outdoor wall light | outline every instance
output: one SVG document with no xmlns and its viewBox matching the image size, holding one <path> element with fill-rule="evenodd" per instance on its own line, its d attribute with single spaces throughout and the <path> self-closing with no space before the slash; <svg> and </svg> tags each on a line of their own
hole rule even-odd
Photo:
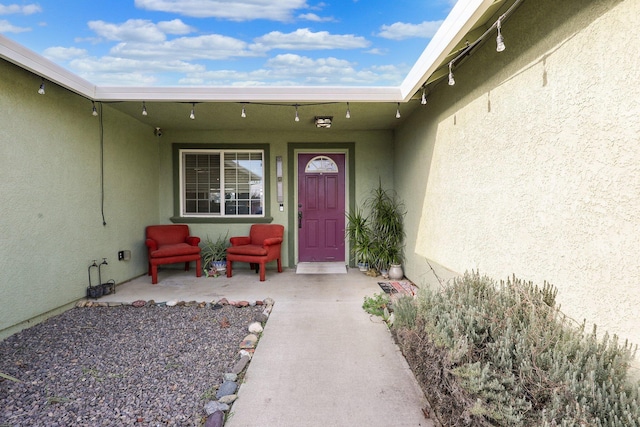
<svg viewBox="0 0 640 427">
<path fill-rule="evenodd" d="M 283 185 L 283 160 L 282 156 L 276 156 L 276 172 L 277 182 L 276 180 L 277 186 L 277 201 L 281 206 L 284 202 Z"/>
<path fill-rule="evenodd" d="M 38 94 L 43 95 L 45 94 L 45 82 L 43 77 L 42 80 L 42 81 L 40 86 L 38 90 Z"/>
<path fill-rule="evenodd" d="M 315 119 L 315 123 L 316 127 L 321 128 L 330 128 L 332 123 L 333 116 L 316 116 Z"/>
</svg>

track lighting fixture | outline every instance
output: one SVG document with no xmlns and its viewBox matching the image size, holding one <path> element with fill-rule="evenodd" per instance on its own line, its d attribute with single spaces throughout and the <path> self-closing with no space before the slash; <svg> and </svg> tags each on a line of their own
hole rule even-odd
<svg viewBox="0 0 640 427">
<path fill-rule="evenodd" d="M 425 105 L 427 104 L 426 91 L 424 87 L 423 88 L 421 100 L 421 104 L 423 105 Z"/>
<path fill-rule="evenodd" d="M 42 78 L 42 81 L 40 86 L 38 90 L 38 94 L 43 95 L 45 94 L 45 85 L 44 78 Z"/>
<path fill-rule="evenodd" d="M 142 114 L 143 116 L 147 116 L 148 114 L 145 103 L 145 101 L 143 101 L 142 104 Z"/>
<path fill-rule="evenodd" d="M 241 115 L 242 118 L 246 118 L 246 114 L 245 107 L 243 104 L 242 108 Z"/>
<path fill-rule="evenodd" d="M 399 106 L 400 108 L 400 104 L 398 101 L 397 105 L 397 109 L 395 117 L 398 119 L 401 117 L 400 111 Z"/>
<path fill-rule="evenodd" d="M 94 101 L 92 101 L 92 115 L 94 116 L 98 116 L 98 112 Z"/>
<path fill-rule="evenodd" d="M 497 36 L 496 41 L 497 45 L 496 50 L 497 52 L 501 52 L 505 50 L 504 38 L 503 37 L 501 33 L 501 21 L 499 18 L 496 23 L 497 29 Z"/>
<path fill-rule="evenodd" d="M 295 119 L 293 119 L 297 122 L 299 122 L 300 121 L 298 113 L 298 105 L 295 105 Z"/>
<path fill-rule="evenodd" d="M 448 84 L 451 86 L 455 85 L 455 81 L 454 76 L 452 70 L 453 62 L 451 62 L 449 63 L 449 67 Z"/>
<path fill-rule="evenodd" d="M 195 118 L 195 103 L 192 103 L 192 107 L 189 118 L 192 120 L 196 119 Z"/>
<path fill-rule="evenodd" d="M 347 108 L 345 118 L 349 119 L 351 118 L 350 109 L 350 104 L 351 103 L 347 102 Z"/>
</svg>

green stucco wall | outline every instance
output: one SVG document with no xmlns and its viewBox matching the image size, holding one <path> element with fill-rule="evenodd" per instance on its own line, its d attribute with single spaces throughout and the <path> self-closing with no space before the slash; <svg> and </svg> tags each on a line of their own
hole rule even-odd
<svg viewBox="0 0 640 427">
<path fill-rule="evenodd" d="M 101 209 L 101 146 L 99 118 L 91 115 L 91 102 L 51 83 L 46 85 L 46 95 L 37 94 L 40 78 L 5 61 L 0 61 L 0 211 L 0 339 L 29 324 L 29 320 L 62 308 L 84 296 L 88 281 L 87 269 L 93 259 L 107 258 L 109 265 L 102 268 L 102 282 L 112 279 L 119 283 L 146 272 L 146 254 L 144 244 L 144 226 L 158 221 L 158 176 L 159 148 L 151 129 L 105 105 L 103 109 L 104 147 L 104 227 Z M 132 252 L 132 261 L 117 261 L 117 251 L 126 249 Z M 94 285 L 99 280 L 94 274 Z"/>
<path fill-rule="evenodd" d="M 408 205 L 407 226 L 417 233 L 408 235 L 406 274 L 418 283 L 437 283 L 426 261 L 458 273 L 474 269 L 500 280 L 513 275 L 541 284 L 545 279 L 558 287 L 562 310 L 580 323 L 581 319 L 640 344 L 640 322 L 637 315 L 640 304 L 640 238 L 640 118 L 640 58 L 634 45 L 640 37 L 640 1 L 551 1 L 525 1 L 502 28 L 507 50 L 497 54 L 494 35 L 455 71 L 456 86 L 441 83 L 430 95 L 428 105 L 418 111 L 396 132 L 395 183 Z"/>
</svg>

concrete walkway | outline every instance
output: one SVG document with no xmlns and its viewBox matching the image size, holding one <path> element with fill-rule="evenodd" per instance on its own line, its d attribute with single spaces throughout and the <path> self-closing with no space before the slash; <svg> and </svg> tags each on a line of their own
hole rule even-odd
<svg viewBox="0 0 640 427">
<path fill-rule="evenodd" d="M 297 275 L 292 269 L 279 273 L 269 268 L 266 282 L 259 282 L 257 274 L 248 270 L 234 270 L 234 278 L 196 278 L 194 273 L 161 270 L 158 285 L 151 285 L 150 277 L 144 276 L 118 287 L 117 294 L 103 297 L 101 301 L 167 300 L 210 301 L 225 297 L 231 300 L 254 300 L 269 297 L 275 299 L 275 305 L 240 388 L 238 400 L 233 404 L 226 427 L 289 426 L 433 426 L 432 421 L 424 418 L 421 408 L 425 407 L 424 397 L 412 373 L 382 320 L 371 316 L 362 309 L 363 298 L 381 292 L 376 280 L 352 269 L 346 274 L 316 275 Z"/>
</svg>

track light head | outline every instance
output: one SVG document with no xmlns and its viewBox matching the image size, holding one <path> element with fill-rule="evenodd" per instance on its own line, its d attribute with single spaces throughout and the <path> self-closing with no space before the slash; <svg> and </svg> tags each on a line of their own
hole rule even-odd
<svg viewBox="0 0 640 427">
<path fill-rule="evenodd" d="M 45 85 L 44 78 L 43 78 L 40 86 L 38 90 L 38 94 L 43 95 L 45 94 Z"/>
<path fill-rule="evenodd" d="M 156 127 L 154 131 L 154 135 L 160 137 L 162 136 L 162 129 L 160 127 Z"/>
<path fill-rule="evenodd" d="M 424 87 L 423 88 L 421 99 L 421 103 L 422 105 L 426 105 L 427 104 L 426 91 Z"/>
<path fill-rule="evenodd" d="M 195 118 L 195 103 L 192 103 L 192 107 L 189 118 L 192 120 L 196 119 Z"/>
<path fill-rule="evenodd" d="M 98 112 L 94 101 L 92 101 L 92 115 L 94 116 L 98 116 Z"/>
<path fill-rule="evenodd" d="M 400 109 L 399 110 L 400 104 L 398 101 L 397 105 L 397 109 L 395 117 L 398 119 L 401 118 Z"/>
<path fill-rule="evenodd" d="M 142 114 L 143 116 L 147 116 L 148 114 L 145 103 L 145 101 L 143 101 Z"/>
</svg>

